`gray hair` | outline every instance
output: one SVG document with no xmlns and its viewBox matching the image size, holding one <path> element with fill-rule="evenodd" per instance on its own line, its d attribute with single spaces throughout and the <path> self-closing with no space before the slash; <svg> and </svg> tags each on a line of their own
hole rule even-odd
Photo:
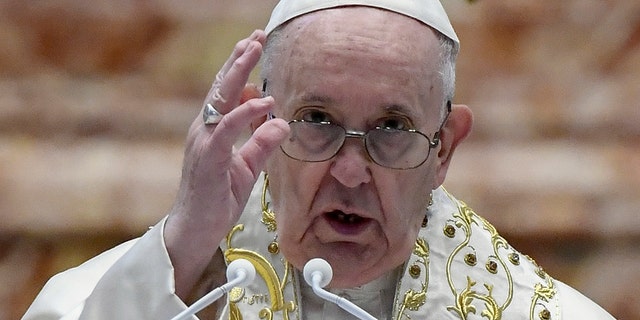
<svg viewBox="0 0 640 320">
<path fill-rule="evenodd" d="M 447 115 L 446 108 L 447 103 L 452 101 L 455 93 L 455 82 L 456 76 L 455 72 L 458 53 L 458 48 L 453 40 L 434 29 L 440 43 L 440 76 L 442 83 L 444 99 L 443 103 L 444 107 L 441 113 L 441 119 L 443 122 Z M 289 23 L 288 22 L 279 26 L 268 35 L 263 51 L 262 62 L 262 66 L 260 74 L 263 84 L 268 78 L 268 76 L 272 75 L 274 58 L 280 53 L 277 48 L 279 48 L 282 42 L 284 30 Z"/>
</svg>

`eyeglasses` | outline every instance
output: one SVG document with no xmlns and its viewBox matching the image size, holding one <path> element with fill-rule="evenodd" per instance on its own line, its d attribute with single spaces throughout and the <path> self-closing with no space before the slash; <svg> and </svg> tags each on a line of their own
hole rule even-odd
<svg viewBox="0 0 640 320">
<path fill-rule="evenodd" d="M 412 169 L 420 166 L 428 159 L 431 149 L 438 146 L 440 130 L 434 134 L 434 139 L 430 138 L 418 130 L 403 130 L 381 127 L 377 127 L 366 132 L 349 130 L 337 124 L 329 122 L 313 122 L 301 120 L 293 120 L 288 122 L 291 129 L 289 137 L 281 144 L 280 148 L 289 158 L 307 162 L 319 162 L 326 161 L 334 157 L 341 149 L 347 138 L 361 139 L 369 158 L 375 163 L 386 168 L 397 169 Z"/>
</svg>

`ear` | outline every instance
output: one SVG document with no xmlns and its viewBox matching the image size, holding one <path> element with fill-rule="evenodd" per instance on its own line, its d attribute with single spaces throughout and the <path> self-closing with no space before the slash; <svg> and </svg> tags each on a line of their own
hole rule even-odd
<svg viewBox="0 0 640 320">
<path fill-rule="evenodd" d="M 242 104 L 252 99 L 259 98 L 262 96 L 261 92 L 256 85 L 252 83 L 247 83 L 243 89 L 239 103 Z M 266 114 L 265 116 L 257 119 L 251 122 L 251 132 L 253 133 L 260 125 L 266 121 Z"/>
<path fill-rule="evenodd" d="M 473 115 L 470 109 L 465 105 L 452 105 L 452 109 L 447 120 L 440 133 L 440 148 L 438 149 L 435 180 L 436 184 L 434 189 L 441 185 L 444 181 L 454 152 L 460 143 L 468 136 L 471 131 L 473 120 Z"/>
</svg>

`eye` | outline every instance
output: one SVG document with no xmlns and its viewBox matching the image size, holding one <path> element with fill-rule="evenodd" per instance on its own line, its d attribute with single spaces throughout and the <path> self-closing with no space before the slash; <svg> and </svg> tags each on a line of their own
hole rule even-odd
<svg viewBox="0 0 640 320">
<path fill-rule="evenodd" d="M 300 119 L 306 122 L 320 123 L 325 122 L 331 122 L 332 118 L 331 117 L 328 113 L 321 110 L 315 109 L 306 109 L 308 110 L 304 110 L 298 115 L 299 119 Z"/>
<path fill-rule="evenodd" d="M 379 120 L 376 126 L 381 128 L 397 130 L 409 130 L 413 128 L 410 120 L 405 117 L 394 116 L 392 117 L 387 117 Z"/>
</svg>

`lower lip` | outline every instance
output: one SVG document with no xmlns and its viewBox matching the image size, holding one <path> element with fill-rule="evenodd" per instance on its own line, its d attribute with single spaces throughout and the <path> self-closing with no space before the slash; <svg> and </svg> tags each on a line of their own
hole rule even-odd
<svg viewBox="0 0 640 320">
<path fill-rule="evenodd" d="M 338 233 L 344 235 L 357 235 L 363 232 L 371 222 L 371 220 L 364 218 L 361 222 L 354 224 L 342 223 L 333 219 L 329 217 L 325 216 L 324 219 L 331 227 L 334 230 Z"/>
</svg>

